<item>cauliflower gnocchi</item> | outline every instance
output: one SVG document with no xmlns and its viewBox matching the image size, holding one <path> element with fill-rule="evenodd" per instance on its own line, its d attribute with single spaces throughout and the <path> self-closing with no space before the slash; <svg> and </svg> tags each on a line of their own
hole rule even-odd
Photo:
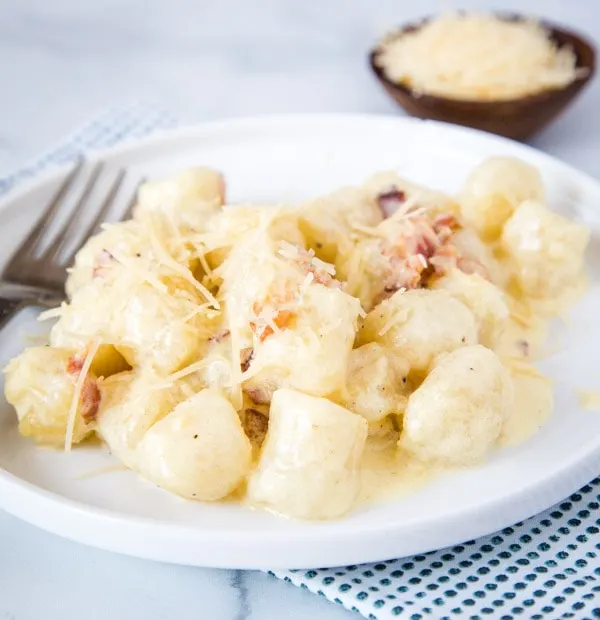
<svg viewBox="0 0 600 620">
<path fill-rule="evenodd" d="M 195 231 L 204 231 L 212 217 L 220 212 L 220 207 L 225 203 L 225 184 L 223 176 L 218 172 L 208 168 L 198 167 L 188 169 L 181 172 L 174 177 L 145 183 L 140 189 L 135 214 L 137 220 L 146 213 L 160 212 L 164 214 L 177 226 Z"/>
<path fill-rule="evenodd" d="M 583 269 L 584 255 L 589 239 L 589 231 L 584 227 L 548 210 L 539 202 L 529 200 L 522 203 L 506 223 L 502 235 L 502 241 L 504 248 L 514 263 L 514 274 L 523 291 L 532 297 L 552 298 L 561 294 L 578 280 Z"/>
<path fill-rule="evenodd" d="M 363 186 L 347 187 L 307 203 L 284 205 L 227 205 L 224 177 L 209 168 L 189 169 L 170 179 L 151 181 L 141 187 L 132 220 L 107 226 L 81 248 L 68 275 L 67 302 L 45 314 L 54 319 L 48 346 L 28 348 L 6 366 L 5 394 L 16 410 L 19 432 L 39 443 L 67 449 L 96 434 L 115 458 L 154 486 L 193 501 L 218 501 L 229 497 L 296 519 L 332 519 L 346 514 L 362 496 L 361 481 L 390 479 L 390 483 L 417 470 L 468 465 L 480 461 L 498 446 L 510 443 L 521 415 L 534 415 L 516 402 L 529 390 L 519 379 L 534 374 L 535 346 L 550 304 L 582 283 L 589 231 L 546 208 L 541 177 L 531 165 L 513 158 L 495 157 L 475 168 L 456 197 L 421 186 L 390 172 L 374 175 Z M 534 432 L 545 414 L 523 426 Z M 548 391 L 539 402 L 552 406 Z"/>
<path fill-rule="evenodd" d="M 58 445 L 63 444 L 67 430 L 69 412 L 74 395 L 78 374 L 81 369 L 76 358 L 76 352 L 65 348 L 43 347 L 31 347 L 11 361 L 5 370 L 5 395 L 7 400 L 16 410 L 19 423 L 19 431 L 22 435 L 31 437 L 41 444 Z M 74 420 L 73 443 L 78 443 L 87 437 L 92 432 L 100 398 L 96 377 L 90 371 L 85 378 L 85 383 L 79 395 Z"/>
<path fill-rule="evenodd" d="M 508 414 L 512 396 L 512 386 L 510 376 L 495 353 L 480 344 L 458 349 L 440 356 L 422 385 L 413 392 L 409 398 L 404 417 L 400 445 L 408 452 L 421 459 L 459 465 L 479 461 L 491 448 L 500 435 L 503 422 Z"/>
<path fill-rule="evenodd" d="M 477 322 L 478 334 L 478 342 L 492 348 L 502 335 L 510 313 L 504 293 L 500 289 L 478 274 L 467 274 L 458 269 L 453 269 L 451 272 L 437 280 L 433 285 L 433 289 L 445 290 L 471 310 Z"/>
<path fill-rule="evenodd" d="M 342 401 L 345 407 L 361 415 L 370 422 L 378 422 L 393 414 L 399 414 L 403 412 L 406 406 L 408 390 L 408 375 L 410 368 L 408 361 L 398 356 L 373 341 L 355 349 L 350 354 L 346 389 Z"/>
<path fill-rule="evenodd" d="M 167 415 L 154 424 L 144 435 L 137 447 L 137 461 L 140 474 L 156 484 L 185 498 L 212 501 L 226 497 L 244 481 L 250 471 L 252 446 L 242 427 L 238 414 L 228 399 L 216 391 L 202 390 L 179 404 Z"/>
<path fill-rule="evenodd" d="M 422 373 L 427 371 L 435 357 L 444 352 L 450 352 L 460 347 L 477 343 L 477 323 L 474 315 L 468 307 L 445 290 L 435 290 L 416 289 L 407 291 L 398 291 L 389 299 L 382 302 L 366 316 L 360 335 L 360 342 L 376 342 L 406 359 L 412 371 Z"/>
<path fill-rule="evenodd" d="M 358 469 L 368 430 L 368 424 L 364 418 L 326 399 L 309 396 L 289 389 L 280 389 L 274 393 L 270 412 L 269 427 L 257 469 L 249 480 L 248 492 L 250 501 L 279 513 L 299 518 L 330 518 L 339 516 L 348 511 L 357 495 L 359 488 Z"/>
<path fill-rule="evenodd" d="M 497 238 L 501 233 L 506 220 L 511 216 L 519 205 L 526 200 L 544 201 L 544 190 L 540 174 L 534 167 L 514 157 L 491 157 L 475 168 L 467 180 L 460 197 L 461 213 L 467 224 L 471 226 L 484 238 Z"/>
</svg>

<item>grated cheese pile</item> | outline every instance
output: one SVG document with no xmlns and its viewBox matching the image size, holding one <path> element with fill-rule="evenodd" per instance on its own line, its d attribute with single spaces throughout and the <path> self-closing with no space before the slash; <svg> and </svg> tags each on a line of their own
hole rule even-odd
<svg viewBox="0 0 600 620">
<path fill-rule="evenodd" d="M 476 14 L 448 14 L 432 20 L 413 32 L 390 36 L 381 44 L 377 62 L 390 80 L 408 87 L 416 94 L 429 94 L 464 100 L 508 100 L 564 87 L 579 77 L 581 70 L 576 68 L 576 57 L 569 47 L 558 48 L 541 25 L 533 21 L 505 21 L 492 15 Z"/>
</svg>

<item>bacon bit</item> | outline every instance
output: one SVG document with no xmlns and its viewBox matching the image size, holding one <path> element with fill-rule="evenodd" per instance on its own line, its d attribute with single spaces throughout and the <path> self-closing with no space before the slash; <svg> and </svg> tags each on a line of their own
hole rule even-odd
<svg viewBox="0 0 600 620">
<path fill-rule="evenodd" d="M 437 234 L 426 217 L 417 217 L 406 223 L 398 239 L 395 244 L 401 251 L 401 256 L 405 257 L 414 254 L 422 254 L 427 258 L 433 255 L 440 244 Z"/>
<path fill-rule="evenodd" d="M 261 342 L 274 333 L 274 328 L 261 317 L 266 307 L 259 302 L 254 302 L 252 309 L 258 320 L 250 322 L 250 326 L 254 333 L 258 334 Z M 297 314 L 289 310 L 273 310 L 272 318 L 272 322 L 277 328 L 286 329 L 295 318 Z M 282 305 L 286 304 L 295 299 L 294 295 L 288 291 L 285 295 L 274 295 L 269 297 L 266 308 L 270 309 Z"/>
<path fill-rule="evenodd" d="M 430 264 L 433 266 L 435 274 L 442 275 L 449 273 L 456 265 L 458 256 L 455 246 L 451 244 L 446 244 L 438 249 L 435 255 L 430 260 Z"/>
<path fill-rule="evenodd" d="M 81 417 L 87 425 L 95 420 L 101 400 L 101 393 L 95 380 L 91 377 L 87 376 L 84 382 L 81 393 L 80 400 L 82 406 L 80 412 Z"/>
<path fill-rule="evenodd" d="M 460 228 L 458 220 L 451 214 L 440 214 L 432 221 L 426 216 L 415 217 L 403 230 L 393 246 L 387 246 L 382 242 L 382 254 L 389 258 L 389 274 L 383 281 L 383 289 L 376 301 L 385 299 L 401 288 L 412 289 L 427 286 L 431 278 L 447 273 L 456 266 L 459 259 L 457 249 L 451 242 L 454 230 Z M 465 269 L 475 269 L 481 273 L 481 267 L 465 263 Z"/>
<path fill-rule="evenodd" d="M 384 287 L 384 292 L 389 294 L 392 295 L 399 290 L 403 287 L 401 287 L 397 285 L 399 284 L 395 283 L 393 284 L 389 284 Z M 383 297 L 384 299 L 387 297 Z M 378 300 L 381 301 L 382 299 Z"/>
<path fill-rule="evenodd" d="M 436 233 L 440 230 L 444 228 L 449 228 L 452 230 L 457 230 L 460 228 L 460 224 L 454 215 L 448 213 L 438 215 L 434 220 L 432 225 L 434 230 Z"/>
<path fill-rule="evenodd" d="M 284 258 L 292 261 L 302 268 L 306 274 L 313 273 L 313 281 L 330 288 L 341 288 L 341 282 L 335 279 L 335 270 L 332 265 L 323 262 L 316 258 L 314 250 L 311 249 L 307 250 L 299 246 L 287 243 L 283 243 L 279 254 Z M 326 269 L 331 268 L 331 272 Z M 316 244 L 322 246 L 323 244 Z"/>
<path fill-rule="evenodd" d="M 209 343 L 214 344 L 220 343 L 224 340 L 230 337 L 230 330 L 222 330 L 213 336 L 209 338 Z"/>
<path fill-rule="evenodd" d="M 75 354 L 68 358 L 67 365 L 67 371 L 69 374 L 77 376 L 81 372 L 85 359 L 85 355 Z"/>
<path fill-rule="evenodd" d="M 435 218 L 432 225 L 433 229 L 437 236 L 438 241 L 440 245 L 444 245 L 450 241 L 454 233 L 462 227 L 455 216 L 451 214 L 441 214 Z"/>
<path fill-rule="evenodd" d="M 401 289 L 414 289 L 419 287 L 424 266 L 423 262 L 416 256 L 412 256 L 405 259 L 400 259 L 393 256 L 390 260 L 391 274 L 383 281 L 383 291 L 376 297 L 376 303 L 379 303 Z"/>
<path fill-rule="evenodd" d="M 268 417 L 256 409 L 250 408 L 245 410 L 244 430 L 246 435 L 251 442 L 259 446 L 263 444 L 268 428 Z"/>
<path fill-rule="evenodd" d="M 382 212 L 384 218 L 390 217 L 406 200 L 406 192 L 393 187 L 388 191 L 382 193 L 377 196 L 377 203 Z"/>
<path fill-rule="evenodd" d="M 341 288 L 342 284 L 339 280 L 335 279 L 331 274 L 323 270 L 319 270 L 312 265 L 307 270 L 314 275 L 314 280 L 313 281 L 329 288 Z"/>
<path fill-rule="evenodd" d="M 415 245 L 414 254 L 421 254 L 427 259 L 431 258 L 435 254 L 438 247 L 438 242 L 437 238 L 432 238 L 432 237 L 424 235 L 418 239 Z"/>
<path fill-rule="evenodd" d="M 85 423 L 88 424 L 95 420 L 101 399 L 101 394 L 95 379 L 88 375 L 84 381 L 80 397 L 80 402 L 82 406 L 80 410 L 80 414 Z M 86 355 L 74 354 L 67 360 L 67 373 L 71 375 L 76 379 L 79 375 L 84 365 Z"/>
<path fill-rule="evenodd" d="M 278 328 L 283 329 L 287 328 L 295 318 L 296 314 L 293 312 L 288 310 L 283 310 L 276 313 L 273 318 L 273 322 Z M 256 322 L 251 322 L 251 328 L 256 333 L 260 332 L 259 339 L 261 342 L 274 333 L 274 331 L 271 325 L 267 325 L 260 331 L 260 329 Z"/>
<path fill-rule="evenodd" d="M 96 259 L 93 266 L 92 273 L 93 277 L 101 277 L 103 268 L 110 264 L 114 257 L 107 249 L 103 249 Z"/>
<path fill-rule="evenodd" d="M 486 267 L 481 263 L 475 259 L 471 258 L 463 257 L 459 257 L 457 261 L 457 267 L 462 271 L 467 274 L 477 274 L 487 280 L 490 280 L 490 276 L 488 271 Z"/>
<path fill-rule="evenodd" d="M 252 402 L 258 405 L 266 405 L 270 403 L 274 392 L 277 386 L 267 383 L 255 385 L 248 387 L 244 387 L 243 390 L 248 397 L 252 400 Z"/>
<path fill-rule="evenodd" d="M 256 300 L 253 304 L 252 309 L 254 314 L 258 316 L 262 312 L 263 306 L 257 301 Z"/>
<path fill-rule="evenodd" d="M 282 329 L 288 327 L 291 322 L 296 318 L 296 313 L 289 310 L 281 310 L 273 320 L 276 326 Z"/>
<path fill-rule="evenodd" d="M 442 245 L 447 244 L 452 239 L 454 232 L 451 228 L 447 227 L 441 227 L 437 233 L 438 242 Z"/>
<path fill-rule="evenodd" d="M 240 355 L 240 363 L 241 371 L 246 372 L 249 368 L 254 356 L 254 352 L 253 348 L 249 347 L 241 350 Z"/>
</svg>

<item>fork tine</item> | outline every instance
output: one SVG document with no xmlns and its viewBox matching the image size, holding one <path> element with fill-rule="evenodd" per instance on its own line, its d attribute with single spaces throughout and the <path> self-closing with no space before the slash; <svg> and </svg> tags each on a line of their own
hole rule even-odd
<svg viewBox="0 0 600 620">
<path fill-rule="evenodd" d="M 47 261 L 56 261 L 61 251 L 79 222 L 86 202 L 104 166 L 103 162 L 98 162 L 94 167 L 86 183 L 82 193 L 71 213 L 71 217 L 66 221 L 62 228 L 56 235 L 55 240 L 48 248 L 44 254 L 43 259 Z"/>
<path fill-rule="evenodd" d="M 138 191 L 141 185 L 146 182 L 146 178 L 141 178 L 136 186 L 133 191 L 132 197 L 128 203 L 126 208 L 122 215 L 121 220 L 131 219 L 134 209 L 137 203 Z"/>
<path fill-rule="evenodd" d="M 43 236 L 47 224 L 56 213 L 59 207 L 72 184 L 82 168 L 85 161 L 83 157 L 79 157 L 75 165 L 68 174 L 63 182 L 42 214 L 29 234 L 7 264 L 4 270 L 9 271 L 13 262 L 18 256 L 20 260 L 33 251 Z"/>
<path fill-rule="evenodd" d="M 96 232 L 98 227 L 104 220 L 122 184 L 126 174 L 125 169 L 120 169 L 98 211 L 96 216 L 88 226 L 84 233 L 80 237 L 80 241 L 65 260 L 69 265 L 73 260 L 76 254 L 91 236 Z"/>
</svg>

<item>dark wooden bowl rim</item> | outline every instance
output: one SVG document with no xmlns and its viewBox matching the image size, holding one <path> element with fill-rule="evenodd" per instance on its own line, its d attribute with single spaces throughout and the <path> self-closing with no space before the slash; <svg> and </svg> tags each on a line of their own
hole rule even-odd
<svg viewBox="0 0 600 620">
<path fill-rule="evenodd" d="M 439 101 L 453 101 L 483 110 L 488 109 L 501 105 L 511 105 L 517 103 L 543 103 L 557 93 L 570 87 L 577 82 L 588 82 L 595 73 L 595 54 L 592 53 L 590 64 L 584 64 L 581 57 L 574 48 L 573 52 L 576 54 L 576 68 L 586 70 L 586 74 L 580 76 L 562 88 L 547 89 L 527 96 L 510 99 L 484 100 L 445 97 L 431 94 L 417 94 L 410 88 L 402 84 L 395 82 L 388 78 L 383 68 L 377 65 L 376 60 L 380 51 L 378 46 L 371 51 L 369 58 L 371 67 L 379 79 L 389 87 L 403 92 L 414 99 L 425 103 Z M 551 39 L 559 44 L 565 38 L 570 38 L 578 40 L 580 44 L 594 50 L 592 44 L 580 35 L 570 30 L 559 27 L 544 20 L 534 20 L 549 32 Z M 408 24 L 396 30 L 391 36 L 401 37 L 405 33 L 414 32 L 433 19 L 435 16 L 428 16 L 416 22 Z M 535 19 L 528 16 L 511 13 L 495 13 L 496 16 L 506 21 L 523 21 Z"/>
</svg>

